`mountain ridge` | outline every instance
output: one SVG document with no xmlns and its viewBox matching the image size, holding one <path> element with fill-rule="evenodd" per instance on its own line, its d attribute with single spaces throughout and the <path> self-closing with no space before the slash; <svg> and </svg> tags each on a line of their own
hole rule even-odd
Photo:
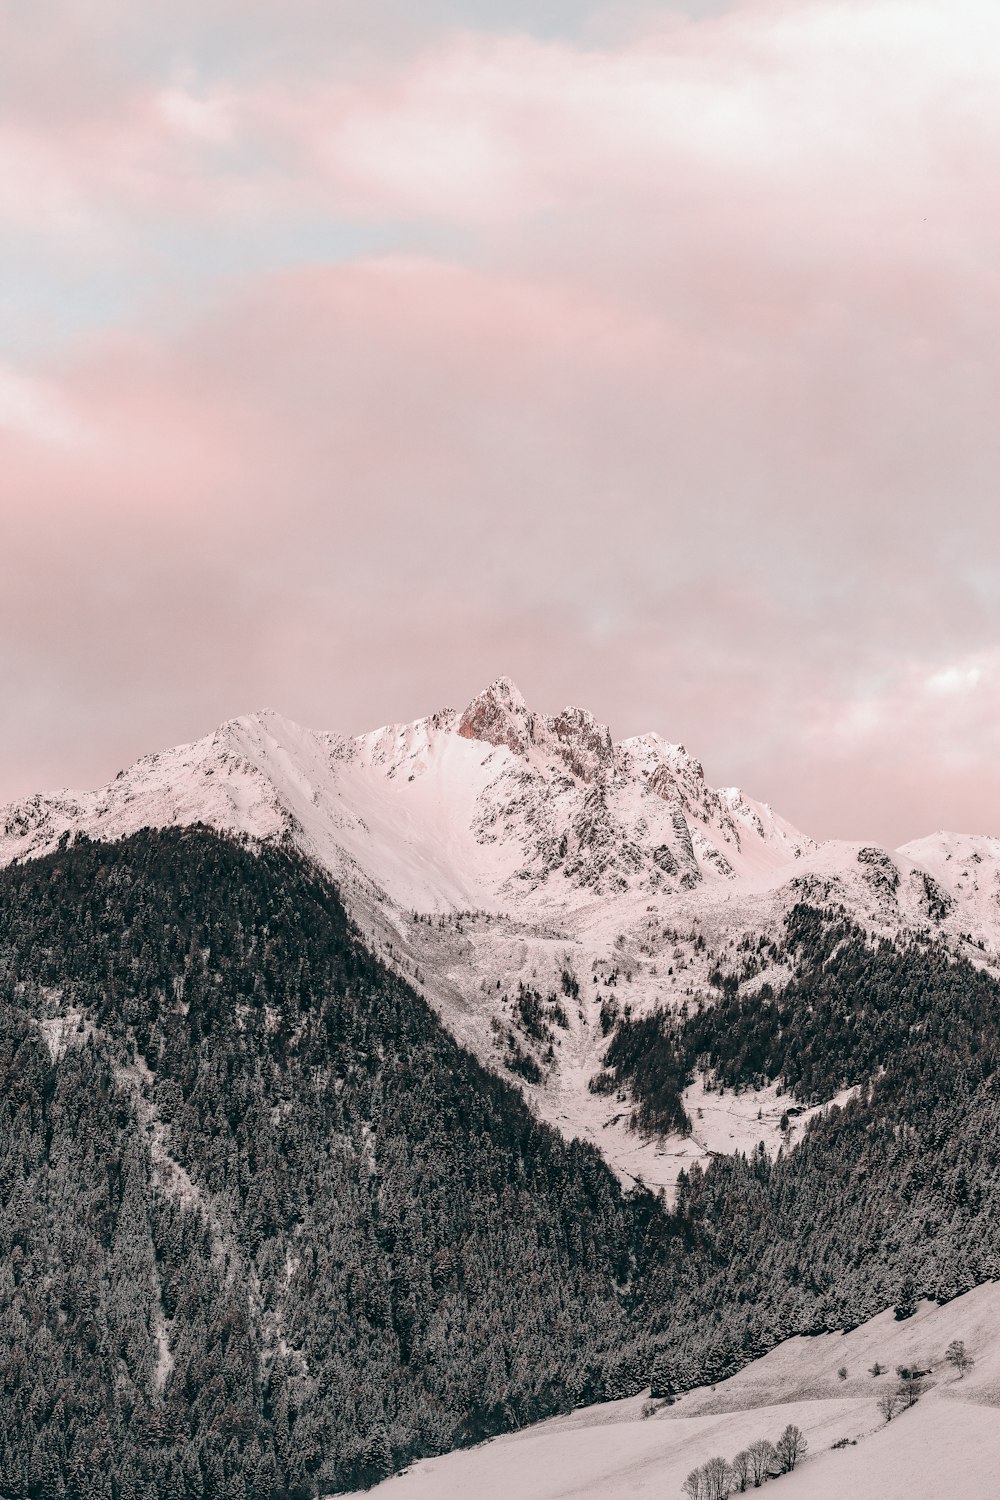
<svg viewBox="0 0 1000 1500">
<path fill-rule="evenodd" d="M 896 937 L 926 931 L 946 945 L 995 970 L 1000 942 L 1000 840 L 938 833 L 891 851 L 858 841 L 815 841 L 738 788 L 712 788 L 698 759 L 654 732 L 614 742 L 608 728 L 586 710 L 569 707 L 549 717 L 532 711 L 512 681 L 500 677 L 467 705 L 352 737 L 305 729 L 271 710 L 232 719 L 201 740 L 142 758 L 96 792 L 41 794 L 0 809 L 0 864 L 45 853 L 78 834 L 116 840 L 141 829 L 202 823 L 228 834 L 296 848 L 332 877 L 373 950 L 424 991 L 456 1036 L 490 1066 L 516 1078 L 539 1113 L 565 1133 L 595 1142 L 622 1178 L 671 1189 L 681 1168 L 757 1128 L 773 1149 L 780 1143 L 777 1099 L 755 1095 L 720 1143 L 708 1128 L 699 1140 L 644 1138 L 629 1128 L 629 1111 L 590 1090 L 607 1046 L 607 1017 L 625 1009 L 639 1016 L 708 996 L 726 975 L 747 989 L 788 978 L 780 952 L 748 972 L 744 949 L 777 946 L 787 912 L 800 900 L 841 905 L 870 932 Z"/>
</svg>

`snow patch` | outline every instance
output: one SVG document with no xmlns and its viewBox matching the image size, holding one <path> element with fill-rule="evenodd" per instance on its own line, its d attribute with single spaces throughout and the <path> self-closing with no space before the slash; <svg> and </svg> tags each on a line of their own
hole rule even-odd
<svg viewBox="0 0 1000 1500">
<path fill-rule="evenodd" d="M 55 1017 L 42 1019 L 37 1022 L 44 1039 L 53 1063 L 58 1063 L 70 1048 L 82 1046 L 94 1030 L 93 1024 L 85 1018 L 82 1012 L 71 1008 L 63 1014 Z"/>
</svg>

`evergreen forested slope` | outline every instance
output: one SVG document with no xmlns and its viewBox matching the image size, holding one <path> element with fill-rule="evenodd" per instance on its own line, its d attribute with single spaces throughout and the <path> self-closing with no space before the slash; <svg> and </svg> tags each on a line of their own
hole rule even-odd
<svg viewBox="0 0 1000 1500">
<path fill-rule="evenodd" d="M 632 1275 L 630 1215 L 613 1179 L 592 1149 L 568 1145 L 532 1119 L 519 1095 L 460 1050 L 420 999 L 366 955 L 331 889 L 294 858 L 270 849 L 256 854 L 201 830 L 145 833 L 117 846 L 77 842 L 72 849 L 0 875 L 0 1493 L 11 1495 L 266 1497 L 367 1483 L 407 1460 L 599 1395 L 625 1328 L 618 1286 Z M 47 1027 L 55 1060 L 36 1020 L 71 1012 L 80 1020 Z"/>
<path fill-rule="evenodd" d="M 668 1127 L 690 1070 L 708 1064 L 730 1088 L 778 1078 L 808 1098 L 858 1083 L 857 1100 L 814 1121 L 798 1148 L 779 1157 L 721 1158 L 683 1181 L 674 1213 L 641 1192 L 626 1198 L 592 1149 L 567 1144 L 532 1118 L 519 1094 L 459 1049 L 421 998 L 368 955 L 329 885 L 296 857 L 272 848 L 254 852 L 200 828 L 141 834 L 117 845 L 87 843 L 0 873 L 0 1494 L 19 1500 L 278 1500 L 367 1483 L 406 1461 L 580 1402 L 638 1389 L 648 1377 L 679 1388 L 727 1373 L 789 1334 L 849 1325 L 922 1292 L 945 1298 L 1000 1271 L 1000 1094 L 997 1083 L 999 993 L 994 981 L 926 944 L 874 945 L 836 913 L 797 908 L 786 936 L 796 975 L 785 992 L 748 997 L 722 978 L 718 1002 L 638 1030 L 626 1016 L 609 1036 L 608 1075 L 632 1089 L 647 1125 Z"/>
<path fill-rule="evenodd" d="M 845 1085 L 857 1085 L 856 1098 L 811 1120 L 801 1144 L 771 1160 L 765 1155 L 720 1157 L 680 1181 L 676 1211 L 643 1262 L 649 1325 L 660 1344 L 656 1382 L 683 1386 L 725 1375 L 789 1335 L 849 1328 L 893 1304 L 904 1317 L 919 1294 L 946 1300 L 1000 1273 L 1000 989 L 991 977 L 926 941 L 873 943 L 839 912 L 797 907 L 787 922 L 787 951 L 796 971 L 784 992 L 741 995 L 724 983 L 722 999 L 683 1018 L 663 1018 L 658 1034 L 664 1079 L 685 1079 L 697 1061 L 725 1085 L 737 1088 L 778 1080 L 806 1101 L 828 1097 Z M 627 1024 L 616 1055 L 629 1061 L 636 1053 Z M 629 1064 L 640 1101 L 646 1072 Z"/>
</svg>

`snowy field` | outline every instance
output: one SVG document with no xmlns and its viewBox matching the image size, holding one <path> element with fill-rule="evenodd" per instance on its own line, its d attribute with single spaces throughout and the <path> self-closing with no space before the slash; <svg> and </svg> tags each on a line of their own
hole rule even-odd
<svg viewBox="0 0 1000 1500">
<path fill-rule="evenodd" d="M 941 1308 L 924 1302 L 912 1318 L 899 1323 L 889 1311 L 850 1333 L 790 1340 L 724 1384 L 686 1394 L 679 1402 L 643 1420 L 641 1397 L 584 1409 L 473 1449 L 424 1462 L 368 1492 L 383 1500 L 629 1500 L 633 1497 L 680 1500 L 682 1483 L 688 1472 L 716 1454 L 729 1458 L 759 1435 L 775 1439 L 789 1421 L 801 1427 L 810 1443 L 807 1458 L 794 1474 L 774 1480 L 773 1500 L 996 1500 L 1000 1495 L 1000 1285 L 990 1283 Z M 895 1380 L 895 1366 L 915 1363 L 933 1373 L 918 1404 L 885 1425 L 876 1405 L 879 1393 Z M 961 1381 L 942 1358 L 954 1338 L 962 1338 L 977 1360 L 974 1370 Z M 887 1369 L 879 1378 L 868 1374 L 876 1360 Z M 857 1445 L 833 1450 L 832 1444 L 846 1437 Z"/>
</svg>

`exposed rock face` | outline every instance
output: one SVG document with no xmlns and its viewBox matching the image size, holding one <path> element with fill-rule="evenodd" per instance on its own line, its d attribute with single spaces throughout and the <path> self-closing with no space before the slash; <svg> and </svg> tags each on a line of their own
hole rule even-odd
<svg viewBox="0 0 1000 1500">
<path fill-rule="evenodd" d="M 557 756 L 578 779 L 590 782 L 614 770 L 615 750 L 609 727 L 599 722 L 589 711 L 569 706 L 553 717 L 543 718 L 531 712 L 519 690 L 509 679 L 500 678 L 473 699 L 460 718 L 457 733 L 464 738 L 479 740 L 495 746 L 505 746 L 517 755 L 525 756 L 531 746 Z"/>
<path fill-rule="evenodd" d="M 946 893 L 937 881 L 927 872 L 914 872 L 914 878 L 918 883 L 922 892 L 924 908 L 930 920 L 939 922 L 944 920 L 953 908 L 954 902 L 952 897 Z"/>
<path fill-rule="evenodd" d="M 671 808 L 671 820 L 676 837 L 676 851 L 688 884 L 698 881 L 701 877 L 694 851 L 691 832 L 681 808 L 675 803 Z"/>
<path fill-rule="evenodd" d="M 609 727 L 601 723 L 588 711 L 568 706 L 555 717 L 545 720 L 546 739 L 563 759 L 573 774 L 583 780 L 593 781 L 614 768 L 614 746 Z"/>
<path fill-rule="evenodd" d="M 469 704 L 460 719 L 457 732 L 462 738 L 478 740 L 497 746 L 505 746 L 517 754 L 524 755 L 534 740 L 535 717 L 528 709 L 525 700 L 515 685 L 508 678 L 499 678 Z"/>
<path fill-rule="evenodd" d="M 874 847 L 864 847 L 859 850 L 857 858 L 865 873 L 865 877 L 880 900 L 887 902 L 893 900 L 900 883 L 899 872 L 895 864 L 885 851 Z"/>
</svg>

